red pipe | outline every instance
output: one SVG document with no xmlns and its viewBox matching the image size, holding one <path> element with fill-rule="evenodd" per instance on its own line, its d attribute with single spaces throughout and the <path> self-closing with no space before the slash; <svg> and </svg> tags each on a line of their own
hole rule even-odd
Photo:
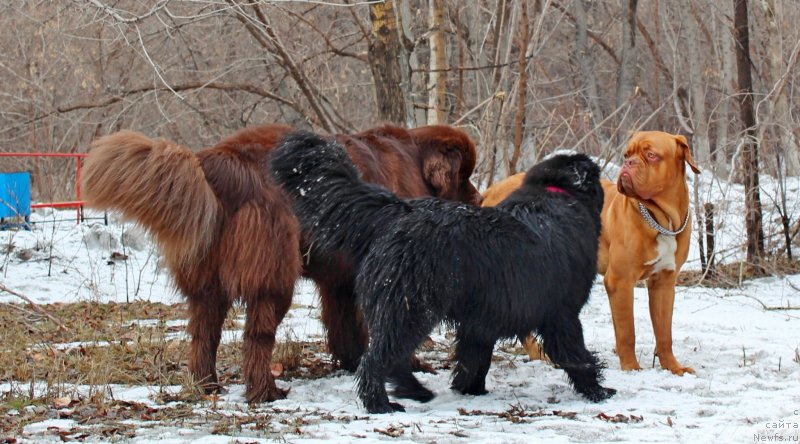
<svg viewBox="0 0 800 444">
<path fill-rule="evenodd" d="M 81 157 L 76 157 L 76 165 L 77 163 L 76 170 L 76 200 L 81 201 L 80 187 L 81 175 Z M 79 224 L 81 219 L 82 201 L 81 205 L 76 208 L 76 218 Z"/>
<path fill-rule="evenodd" d="M 68 201 L 64 202 L 46 203 L 30 204 L 31 208 L 43 208 L 48 207 L 57 208 L 80 207 L 84 205 L 84 201 Z"/>
<path fill-rule="evenodd" d="M 87 153 L 28 153 L 30 152 L 22 153 L 18 153 L 0 152 L 0 157 L 72 157 L 81 158 L 89 156 Z"/>
</svg>

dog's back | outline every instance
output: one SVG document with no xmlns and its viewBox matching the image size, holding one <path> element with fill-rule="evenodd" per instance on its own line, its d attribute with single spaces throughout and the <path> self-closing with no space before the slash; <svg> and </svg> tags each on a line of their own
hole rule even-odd
<svg viewBox="0 0 800 444">
<path fill-rule="evenodd" d="M 585 303 L 595 276 L 599 216 L 582 207 L 569 204 L 566 197 L 555 195 L 532 196 L 528 203 L 503 209 L 481 208 L 431 199 L 410 200 L 412 211 L 386 228 L 382 237 L 375 241 L 363 263 L 357 282 L 357 294 L 380 294 L 395 286 L 405 287 L 390 292 L 404 295 L 401 299 L 376 301 L 364 297 L 362 304 L 380 303 L 387 312 L 403 311 L 403 304 L 420 304 L 454 322 L 474 324 L 477 329 L 492 330 L 499 337 L 525 335 L 556 308 L 577 314 Z M 397 275 L 426 277 L 411 281 L 396 279 Z M 550 295 L 533 300 L 531 294 Z"/>
</svg>

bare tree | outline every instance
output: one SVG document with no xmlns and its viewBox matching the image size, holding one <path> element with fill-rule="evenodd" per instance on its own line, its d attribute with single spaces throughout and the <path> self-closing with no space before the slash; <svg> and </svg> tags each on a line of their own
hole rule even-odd
<svg viewBox="0 0 800 444">
<path fill-rule="evenodd" d="M 517 173 L 517 165 L 521 155 L 524 129 L 526 117 L 527 75 L 528 46 L 530 35 L 527 2 L 521 2 L 520 7 L 520 16 L 518 30 L 518 55 L 519 77 L 517 88 L 518 93 L 517 98 L 517 106 L 514 123 L 514 128 L 513 151 L 508 161 L 508 169 L 509 175 Z"/>
<path fill-rule="evenodd" d="M 693 42 L 687 46 L 688 54 L 688 91 L 690 95 L 690 111 L 692 143 L 695 159 L 700 166 L 710 165 L 710 145 L 708 116 L 706 110 L 706 88 L 705 75 L 707 58 L 700 56 L 701 44 L 704 40 L 697 21 L 699 17 L 694 10 L 696 5 L 691 0 L 684 0 L 681 11 L 682 22 L 686 27 L 685 41 Z"/>
<path fill-rule="evenodd" d="M 444 123 L 445 117 L 445 100 L 447 69 L 447 61 L 444 28 L 444 0 L 429 0 L 430 22 L 429 40 L 430 44 L 430 67 L 428 87 L 428 113 L 427 124 L 437 124 Z"/>
<path fill-rule="evenodd" d="M 505 147 L 504 134 L 498 135 L 502 130 L 500 123 L 504 113 L 508 87 L 507 80 L 507 66 L 510 59 L 511 43 L 511 34 L 508 30 L 513 29 L 510 23 L 513 22 L 513 5 L 509 5 L 508 0 L 496 0 L 495 19 L 492 33 L 495 40 L 495 45 L 492 57 L 492 74 L 491 81 L 493 102 L 486 109 L 482 133 L 486 135 L 484 139 L 491 145 L 487 147 L 489 160 L 487 186 L 492 184 L 496 168 L 498 155 Z"/>
<path fill-rule="evenodd" d="M 735 70 L 735 63 L 734 38 L 731 33 L 732 29 L 729 22 L 732 15 L 731 3 L 720 3 L 720 13 L 715 14 L 716 18 L 714 21 L 716 33 L 716 39 L 719 43 L 719 61 L 720 73 L 718 77 L 718 87 L 721 93 L 720 99 L 716 108 L 715 129 L 716 138 L 715 143 L 716 148 L 711 153 L 714 163 L 714 169 L 717 174 L 724 177 L 729 173 L 728 167 L 732 150 L 729 134 L 730 122 L 730 98 L 734 96 Z"/>
<path fill-rule="evenodd" d="M 326 100 L 320 93 L 312 82 L 310 82 L 305 73 L 298 65 L 280 37 L 276 33 L 267 14 L 262 11 L 259 4 L 249 4 L 254 16 L 249 15 L 245 10 L 246 6 L 233 0 L 228 0 L 234 6 L 233 10 L 236 18 L 240 20 L 256 41 L 269 51 L 276 55 L 281 65 L 294 80 L 302 92 L 316 116 L 318 124 L 327 131 L 346 130 L 351 129 L 349 125 L 345 125 L 335 120 L 333 110 L 326 104 Z"/>
<path fill-rule="evenodd" d="M 742 153 L 742 173 L 744 178 L 745 196 L 745 221 L 747 236 L 747 262 L 757 267 L 761 267 L 761 260 L 764 255 L 764 237 L 762 225 L 762 210 L 760 201 L 758 144 L 756 138 L 751 69 L 749 33 L 749 24 L 747 0 L 734 0 L 734 22 L 736 41 L 738 84 L 738 97 L 740 105 L 740 112 L 744 133 L 744 149 Z"/>
<path fill-rule="evenodd" d="M 372 24 L 372 39 L 369 46 L 369 63 L 372 71 L 374 82 L 376 101 L 380 118 L 387 121 L 409 126 L 414 126 L 414 116 L 406 92 L 409 88 L 411 72 L 409 64 L 409 51 L 403 38 L 403 28 L 400 11 L 396 4 L 405 0 L 387 0 L 383 2 L 371 3 L 369 7 L 370 17 Z"/>
<path fill-rule="evenodd" d="M 800 145 L 797 138 L 792 131 L 791 111 L 789 105 L 789 95 L 783 87 L 774 94 L 767 124 L 776 144 L 776 154 L 788 174 L 793 175 L 800 174 Z M 787 67 L 784 61 L 783 36 L 783 27 L 780 22 L 785 18 L 783 0 L 766 0 L 763 4 L 767 29 L 767 49 L 766 53 L 768 70 L 767 80 L 768 84 L 774 85 L 779 83 L 783 74 Z"/>
<path fill-rule="evenodd" d="M 573 3 L 575 22 L 575 47 L 574 56 L 580 69 L 582 83 L 581 94 L 590 109 L 591 120 L 594 127 L 599 127 L 605 116 L 601 103 L 601 96 L 598 90 L 598 85 L 594 63 L 597 56 L 590 48 L 587 41 L 588 31 L 586 5 L 586 0 L 575 0 Z M 603 144 L 607 143 L 607 137 L 602 129 L 597 132 Z"/>
<path fill-rule="evenodd" d="M 244 126 L 278 122 L 320 131 L 350 131 L 388 121 L 413 126 L 432 121 L 455 123 L 470 132 L 478 144 L 478 179 L 482 185 L 526 167 L 539 156 L 560 148 L 577 149 L 615 162 L 629 131 L 652 128 L 691 135 L 695 157 L 708 171 L 726 178 L 734 161 L 755 159 L 760 173 L 777 177 L 785 192 L 792 192 L 785 174 L 795 174 L 794 162 L 800 163 L 799 137 L 800 70 L 796 70 L 796 42 L 800 41 L 800 10 L 785 0 L 750 2 L 750 94 L 738 92 L 733 2 L 698 1 L 478 0 L 393 0 L 385 2 L 342 0 L 319 2 L 222 0 L 209 2 L 189 0 L 75 0 L 68 2 L 0 1 L 0 119 L 0 142 L 6 150 L 83 151 L 99 135 L 127 127 L 194 147 L 207 146 Z M 62 163 L 2 160 L 3 165 L 34 172 L 34 187 L 72 199 L 74 170 Z M 797 238 L 797 211 L 776 195 L 772 197 L 787 227 L 778 248 L 763 239 L 768 254 Z M 756 100 L 750 123 L 744 123 L 739 99 Z M 696 205 L 712 195 L 701 188 Z M 739 150 L 739 140 L 748 142 L 746 154 Z M 740 128 L 753 128 L 747 138 Z"/>
<path fill-rule="evenodd" d="M 621 15 L 622 19 L 621 36 L 620 63 L 618 67 L 618 72 L 616 86 L 615 104 L 618 109 L 633 95 L 635 87 L 635 72 L 637 64 L 635 51 L 636 35 L 636 19 L 638 0 L 620 0 L 622 6 Z M 624 118 L 620 125 L 624 125 Z"/>
</svg>

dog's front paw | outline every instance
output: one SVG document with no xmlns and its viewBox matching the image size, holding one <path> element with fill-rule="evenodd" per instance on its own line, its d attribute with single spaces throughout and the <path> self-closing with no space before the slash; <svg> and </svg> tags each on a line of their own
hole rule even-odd
<svg viewBox="0 0 800 444">
<path fill-rule="evenodd" d="M 603 387 L 598 385 L 598 386 L 582 391 L 582 395 L 589 401 L 597 403 L 605 400 L 611 397 L 617 393 L 617 389 Z"/>
<path fill-rule="evenodd" d="M 677 367 L 669 368 L 668 370 L 675 375 L 680 376 L 682 376 L 687 373 L 691 374 L 695 374 L 695 370 L 691 367 L 675 366 Z"/>
<path fill-rule="evenodd" d="M 265 402 L 273 402 L 273 401 L 285 399 L 289 393 L 289 389 L 280 389 L 273 384 L 264 388 L 251 388 L 247 390 L 245 395 L 246 399 L 249 404 L 257 404 Z"/>
<path fill-rule="evenodd" d="M 405 412 L 405 408 L 401 404 L 394 402 L 388 402 L 384 403 L 376 403 L 369 405 L 365 406 L 368 413 L 375 414 L 382 414 L 398 412 Z"/>
<path fill-rule="evenodd" d="M 399 386 L 394 389 L 392 393 L 395 397 L 407 399 L 412 399 L 423 403 L 428 402 L 434 398 L 435 394 L 428 389 L 422 386 L 417 387 L 413 388 L 401 387 Z"/>
<path fill-rule="evenodd" d="M 668 356 L 662 359 L 660 355 L 659 357 L 660 363 L 662 367 L 668 370 L 675 375 L 682 376 L 686 373 L 694 374 L 695 370 L 691 367 L 686 366 L 682 366 L 673 356 Z"/>
<path fill-rule="evenodd" d="M 638 361 L 634 359 L 635 360 L 629 361 L 625 361 L 621 360 L 620 365 L 621 370 L 626 371 L 638 371 L 642 370 L 642 368 L 638 362 Z"/>
<path fill-rule="evenodd" d="M 475 382 L 471 384 L 462 384 L 452 383 L 451 388 L 455 390 L 464 395 L 470 395 L 479 396 L 487 394 L 489 392 L 485 389 L 485 385 L 481 382 Z"/>
</svg>

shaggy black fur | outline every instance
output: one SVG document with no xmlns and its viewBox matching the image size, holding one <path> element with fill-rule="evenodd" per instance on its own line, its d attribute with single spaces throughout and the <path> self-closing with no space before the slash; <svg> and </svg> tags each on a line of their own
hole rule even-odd
<svg viewBox="0 0 800 444">
<path fill-rule="evenodd" d="M 585 155 L 556 156 L 530 169 L 523 186 L 495 208 L 482 208 L 430 198 L 403 201 L 381 187 L 365 183 L 341 147 L 306 132 L 289 136 L 271 158 L 273 173 L 286 192 L 293 197 L 296 213 L 313 249 L 350 258 L 356 265 L 356 293 L 370 331 L 370 342 L 357 371 L 359 395 L 369 413 L 381 413 L 404 409 L 399 404 L 389 402 L 385 387 L 387 379 L 396 386 L 394 395 L 428 402 L 434 395 L 411 372 L 408 358 L 438 323 L 445 319 L 458 328 L 452 388 L 464 394 L 483 395 L 494 343 L 500 338 L 523 336 L 534 330 L 541 337 L 545 353 L 567 374 L 575 390 L 596 403 L 613 395 L 616 390 L 600 386 L 602 364 L 585 348 L 579 313 L 588 298 L 595 274 L 603 195 L 597 166 Z"/>
</svg>

